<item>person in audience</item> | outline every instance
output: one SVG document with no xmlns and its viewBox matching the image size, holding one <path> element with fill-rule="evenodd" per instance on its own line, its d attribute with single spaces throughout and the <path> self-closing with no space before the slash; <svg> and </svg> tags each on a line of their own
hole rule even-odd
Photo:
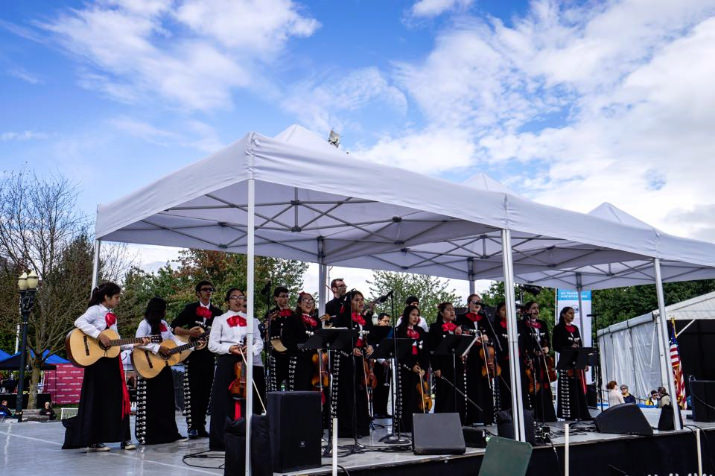
<svg viewBox="0 0 715 476">
<path fill-rule="evenodd" d="M 50 421 L 53 421 L 57 419 L 56 414 L 54 410 L 50 401 L 46 401 L 48 402 L 45 402 L 44 407 L 39 411 L 40 415 L 44 416 L 48 416 Z"/>
<path fill-rule="evenodd" d="M 608 401 L 609 407 L 624 403 L 624 400 L 622 395 L 619 391 L 617 382 L 614 380 L 608 382 L 607 386 L 608 394 Z"/>
<path fill-rule="evenodd" d="M 12 412 L 8 406 L 8 401 L 3 399 L 0 405 L 0 417 L 12 417 L 13 413 Z"/>
<path fill-rule="evenodd" d="M 624 403 L 636 403 L 636 397 L 630 394 L 629 391 L 629 387 L 624 384 L 620 386 L 621 393 L 623 397 Z"/>
</svg>

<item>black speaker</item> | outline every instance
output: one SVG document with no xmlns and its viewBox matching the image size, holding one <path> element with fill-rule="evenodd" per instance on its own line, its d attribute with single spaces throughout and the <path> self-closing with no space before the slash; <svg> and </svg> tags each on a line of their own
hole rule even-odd
<svg viewBox="0 0 715 476">
<path fill-rule="evenodd" d="M 243 476 L 245 472 L 245 437 L 246 423 L 244 418 L 233 421 L 227 418 L 224 437 L 225 451 L 224 476 Z M 257 476 L 273 476 L 271 459 L 266 456 L 270 453 L 270 438 L 269 421 L 267 416 L 253 415 L 251 421 L 251 474 Z"/>
<path fill-rule="evenodd" d="M 640 409 L 636 404 L 632 403 L 620 404 L 610 407 L 595 417 L 595 424 L 598 432 L 602 433 L 625 434 L 630 434 L 646 436 L 653 436 L 653 430 Z"/>
<path fill-rule="evenodd" d="M 587 406 L 593 408 L 597 408 L 597 394 L 596 384 L 587 384 L 587 392 L 586 396 Z"/>
<path fill-rule="evenodd" d="M 438 454 L 461 454 L 465 453 L 466 447 L 459 415 L 458 413 L 443 413 L 429 414 L 415 413 L 413 416 L 413 449 L 414 453 L 419 455 Z"/>
<path fill-rule="evenodd" d="M 693 410 L 693 421 L 710 422 L 715 421 L 715 381 L 707 380 L 692 380 L 690 383 L 690 394 L 692 398 Z"/>
<path fill-rule="evenodd" d="M 270 422 L 270 436 L 272 465 L 275 472 L 287 472 L 309 468 L 317 468 L 321 466 L 321 398 L 319 392 L 311 391 L 298 391 L 294 392 L 267 392 L 267 410 Z"/>
<path fill-rule="evenodd" d="M 497 412 L 496 418 L 497 422 L 498 435 L 505 438 L 515 439 L 512 415 L 512 409 Z M 524 409 L 524 427 L 526 434 L 526 441 L 532 444 L 535 444 L 535 432 L 533 410 Z"/>
<path fill-rule="evenodd" d="M 465 426 L 466 427 L 462 427 L 462 431 L 464 438 L 466 446 L 472 448 L 486 448 L 487 444 L 487 440 L 486 439 L 487 433 L 485 429 L 478 428 Z"/>
</svg>

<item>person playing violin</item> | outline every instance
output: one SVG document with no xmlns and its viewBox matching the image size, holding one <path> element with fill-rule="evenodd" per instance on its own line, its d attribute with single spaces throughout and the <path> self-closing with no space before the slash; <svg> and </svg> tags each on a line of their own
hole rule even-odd
<svg viewBox="0 0 715 476">
<path fill-rule="evenodd" d="M 399 416 L 400 431 L 412 432 L 412 414 L 417 413 L 428 412 L 429 408 L 425 408 L 425 399 L 430 399 L 431 391 L 426 383 L 426 374 L 429 364 L 429 353 L 426 343 L 427 333 L 419 326 L 420 310 L 415 306 L 411 305 L 404 308 L 402 315 L 402 322 L 396 329 L 395 337 L 411 339 L 412 343 L 411 349 L 398 360 L 399 367 L 397 388 L 399 392 L 398 403 L 396 410 Z"/>
<path fill-rule="evenodd" d="M 334 320 L 334 326 L 358 330 L 358 336 L 355 340 L 353 349 L 334 353 L 333 360 L 333 379 L 337 379 L 337 393 L 333 392 L 331 399 L 337 402 L 338 431 L 339 437 L 369 436 L 370 421 L 367 394 L 364 371 L 363 358 L 373 353 L 373 347 L 367 343 L 367 336 L 372 326 L 372 321 L 363 315 L 365 304 L 363 294 L 359 291 L 353 290 L 347 294 L 350 305 L 349 309 L 344 309 Z M 353 409 L 356 413 L 355 428 L 353 424 Z"/>
<path fill-rule="evenodd" d="M 458 316 L 456 322 L 461 329 L 463 333 L 472 334 L 479 339 L 472 347 L 463 362 L 465 366 L 460 383 L 464 394 L 482 408 L 480 410 L 470 403 L 465 402 L 462 414 L 463 424 L 468 425 L 475 423 L 482 423 L 489 426 L 493 421 L 493 399 L 489 381 L 493 379 L 493 370 L 487 370 L 490 356 L 488 346 L 493 345 L 493 335 L 486 316 L 482 311 L 481 297 L 477 294 L 473 294 L 468 297 L 467 306 L 467 312 Z"/>
<path fill-rule="evenodd" d="M 589 369 L 575 369 L 575 362 L 570 360 L 568 369 L 558 370 L 557 417 L 567 420 L 588 420 L 592 419 L 587 406 L 585 372 Z M 564 307 L 559 313 L 559 323 L 553 328 L 553 349 L 561 354 L 559 360 L 567 356 L 561 352 L 568 350 L 577 349 L 583 346 L 579 330 L 573 323 L 575 316 L 574 307 Z"/>
<path fill-rule="evenodd" d="M 539 304 L 531 300 L 524 307 L 525 317 L 520 335 L 520 346 L 521 354 L 524 359 L 524 364 L 531 369 L 534 383 L 534 391 L 530 393 L 530 407 L 534 410 L 535 420 L 542 422 L 552 422 L 556 421 L 549 375 L 549 365 L 548 356 L 550 349 L 550 336 L 546 322 L 539 318 Z"/>
<path fill-rule="evenodd" d="M 225 417 L 236 418 L 236 407 L 234 397 L 229 391 L 229 387 L 236 377 L 235 372 L 236 363 L 247 362 L 246 353 L 246 340 L 248 332 L 247 317 L 244 310 L 245 294 L 237 288 L 230 288 L 227 293 L 225 298 L 229 308 L 227 312 L 215 318 L 209 337 L 208 347 L 210 351 L 218 355 L 211 396 L 211 415 L 209 437 L 209 449 L 223 451 L 225 447 L 224 438 Z M 253 319 L 253 350 L 254 360 L 260 359 L 263 343 L 258 327 L 258 319 Z M 260 413 L 262 408 L 261 399 L 254 386 L 254 400 L 253 413 Z M 262 375 L 262 367 L 253 366 L 254 375 Z M 245 408 L 239 408 L 240 415 L 245 414 Z"/>
<path fill-rule="evenodd" d="M 304 391 L 313 390 L 312 380 L 314 372 L 313 357 L 318 352 L 314 350 L 306 351 L 299 349 L 299 344 L 305 343 L 313 332 L 321 327 L 319 320 L 316 316 L 314 299 L 312 295 L 302 291 L 298 297 L 297 306 L 292 315 L 286 318 L 283 326 L 282 341 L 288 350 L 289 366 L 289 372 L 287 390 L 292 391 Z"/>
<path fill-rule="evenodd" d="M 293 311 L 289 306 L 289 290 L 283 286 L 279 286 L 275 288 L 273 295 L 276 306 L 268 311 L 264 319 L 265 325 L 269 332 L 270 339 L 277 338 L 281 338 L 282 343 L 282 329 L 288 317 L 293 315 Z M 289 356 L 275 348 L 269 346 L 268 364 L 269 378 L 268 387 L 269 391 L 278 391 L 289 386 Z"/>
<path fill-rule="evenodd" d="M 377 384 L 373 392 L 373 409 L 375 418 L 391 418 L 388 412 L 388 404 L 390 385 L 390 360 L 386 359 L 377 359 L 374 365 L 374 372 L 377 382 Z M 391 326 L 391 316 L 386 313 L 379 313 L 377 320 L 377 326 L 386 327 Z"/>
<path fill-rule="evenodd" d="M 459 412 L 463 400 L 451 386 L 457 383 L 456 375 L 461 375 L 462 367 L 461 359 L 449 356 L 431 354 L 431 367 L 435 377 L 435 413 L 450 412 Z M 433 352 L 447 335 L 461 334 L 461 328 L 455 324 L 456 314 L 452 303 L 444 302 L 438 305 L 438 312 L 436 321 L 429 327 L 429 347 Z M 442 379 L 447 379 L 452 385 Z"/>
</svg>

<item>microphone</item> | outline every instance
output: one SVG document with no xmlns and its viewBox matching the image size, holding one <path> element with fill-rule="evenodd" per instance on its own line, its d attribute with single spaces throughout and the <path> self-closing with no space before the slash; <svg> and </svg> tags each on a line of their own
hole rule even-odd
<svg viewBox="0 0 715 476">
<path fill-rule="evenodd" d="M 260 293 L 261 295 L 265 296 L 269 295 L 272 282 L 269 280 L 264 286 L 261 290 Z"/>
<path fill-rule="evenodd" d="M 394 290 L 390 290 L 386 295 L 381 296 L 378 298 L 377 298 L 375 302 L 378 304 L 381 304 L 387 301 L 387 299 L 393 295 Z"/>
</svg>

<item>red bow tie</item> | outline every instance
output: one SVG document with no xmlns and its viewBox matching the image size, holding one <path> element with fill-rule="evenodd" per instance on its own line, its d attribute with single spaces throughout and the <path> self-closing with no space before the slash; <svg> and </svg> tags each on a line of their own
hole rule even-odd
<svg viewBox="0 0 715 476">
<path fill-rule="evenodd" d="M 212 313 L 210 309 L 199 305 L 196 310 L 196 315 L 205 319 L 208 319 L 212 317 Z"/>
<path fill-rule="evenodd" d="M 504 328 L 505 329 L 507 328 L 507 324 L 506 320 L 500 320 L 499 322 L 500 326 Z"/>
<path fill-rule="evenodd" d="M 239 315 L 235 315 L 233 316 L 228 318 L 227 320 L 227 324 L 231 327 L 235 327 L 237 326 L 244 327 L 248 324 L 247 323 L 246 319 Z"/>
<path fill-rule="evenodd" d="M 457 327 L 454 323 L 450 322 L 446 322 L 442 324 L 442 328 L 443 332 L 453 332 L 456 328 Z"/>
<path fill-rule="evenodd" d="M 160 325 L 160 332 L 167 332 L 168 330 L 166 325 L 162 323 Z"/>
<path fill-rule="evenodd" d="M 527 320 L 526 323 L 527 326 L 534 328 L 541 328 L 541 323 L 537 321 L 535 321 Z"/>
<path fill-rule="evenodd" d="M 352 321 L 357 323 L 364 327 L 365 324 L 365 319 L 360 314 L 356 313 L 352 313 Z"/>
<path fill-rule="evenodd" d="M 279 316 L 282 317 L 287 317 L 292 315 L 294 313 L 289 309 L 281 309 L 279 312 Z"/>
<path fill-rule="evenodd" d="M 469 312 L 471 313 L 466 313 L 466 317 L 471 321 L 473 322 L 477 322 L 481 320 L 482 318 L 483 317 L 479 314 L 473 313 Z"/>
<path fill-rule="evenodd" d="M 117 321 L 116 315 L 112 312 L 108 312 L 105 316 L 105 322 L 108 328 L 115 324 Z"/>
<path fill-rule="evenodd" d="M 411 338 L 412 339 L 418 339 L 420 336 L 419 332 L 413 329 L 409 329 L 409 327 L 406 332 L 407 337 Z"/>
<path fill-rule="evenodd" d="M 566 324 L 565 327 L 566 330 L 571 333 L 575 332 L 576 328 L 574 325 L 572 325 Z"/>
<path fill-rule="evenodd" d="M 317 327 L 318 323 L 318 322 L 309 315 L 307 314 L 302 314 L 302 319 L 305 325 L 309 326 L 310 327 Z"/>
</svg>

